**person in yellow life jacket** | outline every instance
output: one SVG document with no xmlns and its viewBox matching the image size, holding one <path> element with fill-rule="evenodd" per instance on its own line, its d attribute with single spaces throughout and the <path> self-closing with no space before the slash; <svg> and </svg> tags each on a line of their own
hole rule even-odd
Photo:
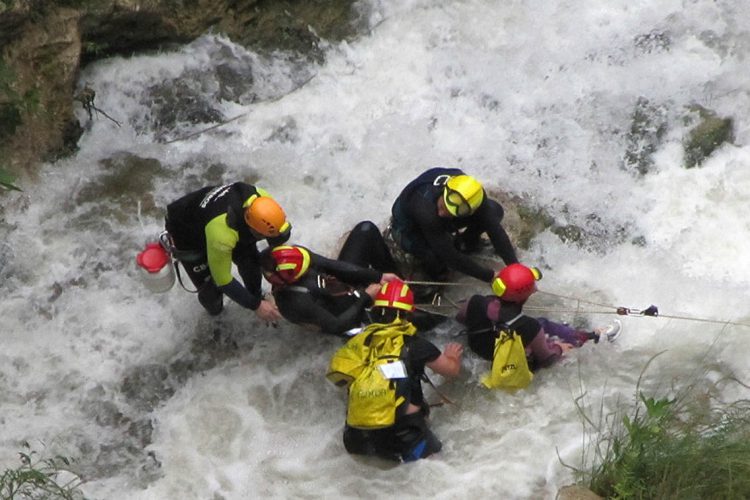
<svg viewBox="0 0 750 500">
<path fill-rule="evenodd" d="M 236 182 L 219 186 L 208 186 L 185 195 L 167 206 L 166 227 L 174 245 L 173 254 L 183 265 L 189 277 L 197 289 L 199 303 L 212 315 L 217 315 L 223 310 L 223 294 L 244 307 L 253 310 L 263 321 L 276 321 L 282 318 L 274 303 L 263 299 L 261 289 L 262 274 L 257 243 L 266 239 L 270 245 L 278 245 L 287 241 L 290 235 L 291 227 L 282 208 L 265 190 L 242 182 Z M 236 265 L 244 286 L 232 276 L 232 263 Z"/>
<path fill-rule="evenodd" d="M 432 343 L 416 335 L 416 328 L 409 320 L 409 316 L 414 310 L 414 296 L 408 286 L 399 279 L 383 284 L 373 303 L 372 313 L 377 319 L 336 352 L 331 361 L 327 376 L 335 385 L 348 387 L 347 417 L 343 437 L 344 448 L 351 454 L 375 456 L 399 462 L 406 462 L 424 458 L 441 450 L 442 444 L 428 426 L 429 405 L 425 402 L 421 382 L 427 366 L 434 372 L 447 377 L 457 376 L 460 370 L 463 347 L 457 343 L 448 343 L 442 352 Z"/>
</svg>

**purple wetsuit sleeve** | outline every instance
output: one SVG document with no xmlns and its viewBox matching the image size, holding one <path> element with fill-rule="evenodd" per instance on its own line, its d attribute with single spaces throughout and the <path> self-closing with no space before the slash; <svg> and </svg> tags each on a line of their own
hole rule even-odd
<svg viewBox="0 0 750 500">
<path fill-rule="evenodd" d="M 559 323 L 553 322 L 545 318 L 537 318 L 542 327 L 547 334 L 552 337 L 556 337 L 566 343 L 579 347 L 588 339 L 586 332 L 580 331 L 566 325 Z"/>
</svg>

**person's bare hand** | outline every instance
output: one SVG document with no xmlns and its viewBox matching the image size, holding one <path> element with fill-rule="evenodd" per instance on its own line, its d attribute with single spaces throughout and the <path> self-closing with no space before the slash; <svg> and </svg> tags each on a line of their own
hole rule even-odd
<svg viewBox="0 0 750 500">
<path fill-rule="evenodd" d="M 451 342 L 446 345 L 444 349 L 444 354 L 448 357 L 458 360 L 460 360 L 464 349 L 463 345 L 455 342 Z"/>
<path fill-rule="evenodd" d="M 557 340 L 552 341 L 561 348 L 563 354 L 575 348 L 575 346 L 571 344 Z"/>
<path fill-rule="evenodd" d="M 373 283 L 369 285 L 368 285 L 365 291 L 370 297 L 374 300 L 381 288 L 381 285 L 377 283 Z"/>
<path fill-rule="evenodd" d="M 261 300 L 259 307 L 255 311 L 256 315 L 262 320 L 273 323 L 282 319 L 282 316 L 279 311 L 276 305 L 271 302 L 267 300 Z"/>
<path fill-rule="evenodd" d="M 395 280 L 401 280 L 399 276 L 393 273 L 383 273 L 380 282 L 381 284 Z"/>
</svg>

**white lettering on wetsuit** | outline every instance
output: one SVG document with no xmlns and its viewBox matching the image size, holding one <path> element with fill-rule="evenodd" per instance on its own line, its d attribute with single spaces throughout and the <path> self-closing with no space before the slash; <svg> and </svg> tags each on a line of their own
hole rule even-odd
<svg viewBox="0 0 750 500">
<path fill-rule="evenodd" d="M 435 186 L 444 186 L 451 177 L 450 175 L 444 174 L 436 177 L 432 184 Z"/>
<path fill-rule="evenodd" d="M 203 199 L 200 204 L 200 208 L 205 208 L 209 203 L 215 200 L 220 198 L 226 194 L 231 186 L 231 184 L 227 184 L 215 188 L 208 192 Z"/>
</svg>

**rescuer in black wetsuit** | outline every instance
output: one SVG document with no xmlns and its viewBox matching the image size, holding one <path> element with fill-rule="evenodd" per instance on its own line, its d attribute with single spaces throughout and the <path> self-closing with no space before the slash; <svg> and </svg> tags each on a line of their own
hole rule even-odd
<svg viewBox="0 0 750 500">
<path fill-rule="evenodd" d="M 261 292 L 261 273 L 257 243 L 265 238 L 271 246 L 281 244 L 289 238 L 291 227 L 283 210 L 269 194 L 260 188 L 240 182 L 219 186 L 209 186 L 190 193 L 171 203 L 167 206 L 166 227 L 174 246 L 172 253 L 183 265 L 188 275 L 198 291 L 199 302 L 210 314 L 215 315 L 222 311 L 224 294 L 242 306 L 254 311 L 264 321 L 275 321 L 282 318 L 273 302 L 263 299 Z M 244 286 L 232 276 L 232 263 L 236 264 Z"/>
<path fill-rule="evenodd" d="M 501 223 L 504 213 L 503 206 L 487 197 L 481 184 L 458 169 L 432 168 L 422 174 L 406 186 L 393 204 L 390 228 L 390 236 L 400 249 L 416 258 L 431 279 L 442 280 L 449 269 L 469 275 L 490 284 L 494 277 L 494 270 L 476 262 L 466 254 L 478 250 L 481 245 L 481 235 L 486 232 L 496 253 L 508 265 L 519 261 L 509 238 Z"/>
<path fill-rule="evenodd" d="M 357 224 L 348 237 L 337 259 L 330 259 L 297 245 L 284 245 L 265 250 L 261 258 L 265 277 L 273 286 L 273 296 L 282 316 L 291 322 L 317 329 L 325 333 L 344 336 L 347 331 L 358 328 L 370 322 L 367 312 L 380 288 L 380 284 L 398 278 L 392 271 L 396 266 L 378 229 L 372 222 L 365 221 Z M 421 312 L 418 316 L 420 326 L 427 329 L 445 318 Z"/>
</svg>

